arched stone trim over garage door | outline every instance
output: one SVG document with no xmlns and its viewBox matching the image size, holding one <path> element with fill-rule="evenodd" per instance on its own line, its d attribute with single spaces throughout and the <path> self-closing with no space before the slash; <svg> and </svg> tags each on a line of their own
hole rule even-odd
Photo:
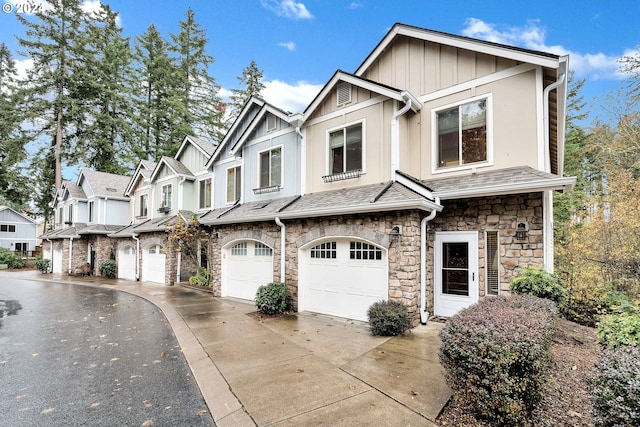
<svg viewBox="0 0 640 427">
<path fill-rule="evenodd" d="M 275 239 L 269 238 L 261 233 L 251 233 L 239 232 L 234 234 L 236 239 L 225 239 L 226 243 L 222 248 L 221 296 L 239 298 L 253 301 L 258 287 L 274 281 L 274 249 Z M 258 235 L 265 237 L 268 242 L 250 238 Z"/>
<path fill-rule="evenodd" d="M 388 234 L 377 231 L 365 226 L 356 224 L 338 224 L 315 228 L 301 235 L 296 241 L 298 248 L 302 248 L 312 242 L 323 238 L 336 237 L 356 237 L 373 243 L 386 249 L 390 247 L 391 241 Z"/>
<path fill-rule="evenodd" d="M 300 247 L 298 256 L 299 264 L 299 278 L 298 287 L 299 295 L 298 306 L 299 311 L 310 311 L 363 321 L 367 320 L 366 310 L 374 302 L 388 299 L 388 248 L 379 244 L 388 242 L 378 233 L 374 232 L 375 241 L 353 236 L 327 236 L 308 242 Z M 336 230 L 341 234 L 345 230 Z"/>
</svg>

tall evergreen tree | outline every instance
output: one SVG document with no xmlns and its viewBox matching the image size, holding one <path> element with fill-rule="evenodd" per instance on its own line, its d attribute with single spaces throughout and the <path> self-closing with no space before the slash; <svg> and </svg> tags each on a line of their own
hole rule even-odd
<svg viewBox="0 0 640 427">
<path fill-rule="evenodd" d="M 238 81 L 244 87 L 240 89 L 232 89 L 231 102 L 230 102 L 228 118 L 228 125 L 230 126 L 235 120 L 248 100 L 253 96 L 259 97 L 266 86 L 262 83 L 263 75 L 263 71 L 259 69 L 254 59 L 252 60 L 248 66 L 243 69 L 241 76 L 237 77 Z"/>
<path fill-rule="evenodd" d="M 21 174 L 19 165 L 26 157 L 24 146 L 26 142 L 26 136 L 21 126 L 22 120 L 22 112 L 20 94 L 17 85 L 17 73 L 13 57 L 6 44 L 0 42 L 0 205 L 7 205 L 19 209 L 25 207 L 29 197 L 28 187 L 25 176 Z"/>
<path fill-rule="evenodd" d="M 131 154 L 136 159 L 158 160 L 162 155 L 173 156 L 182 140 L 175 138 L 174 130 L 174 123 L 180 122 L 184 117 L 184 112 L 176 89 L 177 71 L 169 56 L 167 41 L 161 35 L 153 24 L 144 33 L 135 39 L 135 53 L 138 63 L 136 69 L 136 79 L 139 83 L 136 98 L 136 135 Z"/>
<path fill-rule="evenodd" d="M 47 0 L 47 7 L 43 7 L 34 16 L 34 20 L 28 20 L 25 15 L 16 15 L 19 21 L 26 27 L 26 38 L 18 38 L 20 45 L 24 49 L 23 56 L 33 59 L 33 67 L 29 69 L 28 84 L 24 86 L 29 102 L 24 114 L 39 125 L 35 136 L 43 134 L 53 137 L 55 168 L 55 187 L 59 188 L 62 181 L 62 162 L 76 163 L 84 151 L 82 144 L 78 144 L 76 132 L 81 126 L 82 120 L 81 107 L 82 101 L 77 98 L 77 85 L 80 81 L 77 76 L 85 74 L 80 70 L 87 65 L 85 47 L 83 13 L 80 8 L 80 0 Z"/>
<path fill-rule="evenodd" d="M 183 109 L 183 120 L 179 127 L 173 133 L 184 134 L 196 131 L 197 136 L 216 142 L 221 138 L 223 108 L 222 103 L 217 93 L 219 88 L 214 79 L 209 73 L 209 66 L 214 63 L 214 58 L 206 53 L 206 46 L 208 42 L 206 31 L 196 22 L 194 11 L 190 8 L 186 11 L 185 20 L 180 22 L 180 33 L 171 35 L 172 43 L 171 50 L 175 55 L 174 60 L 179 79 L 178 95 Z"/>
<path fill-rule="evenodd" d="M 85 122 L 81 132 L 87 148 L 85 158 L 86 165 L 100 171 L 112 173 L 125 173 L 127 169 L 122 154 L 132 137 L 132 127 L 130 123 L 131 111 L 132 56 L 128 40 L 122 36 L 122 29 L 117 26 L 116 21 L 118 14 L 105 5 L 101 5 L 99 11 L 92 17 L 92 21 L 88 28 L 88 38 L 87 47 L 90 53 L 87 57 L 89 67 L 85 68 L 90 74 L 83 79 L 86 103 L 85 108 Z"/>
</svg>

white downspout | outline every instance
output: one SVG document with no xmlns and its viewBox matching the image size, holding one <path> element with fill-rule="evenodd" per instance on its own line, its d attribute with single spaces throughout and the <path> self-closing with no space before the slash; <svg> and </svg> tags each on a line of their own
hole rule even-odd
<svg viewBox="0 0 640 427">
<path fill-rule="evenodd" d="M 136 256 L 135 273 L 135 277 L 136 281 L 140 281 L 139 268 L 139 260 L 140 242 L 138 238 L 135 233 L 132 233 L 132 237 L 133 239 L 136 243 Z"/>
<path fill-rule="evenodd" d="M 306 155 L 306 141 L 304 136 L 299 127 L 295 128 L 296 133 L 300 136 L 301 140 L 300 149 L 300 163 L 299 161 L 300 169 L 300 194 L 305 194 L 306 188 L 306 163 L 305 159 Z"/>
<path fill-rule="evenodd" d="M 44 239 L 50 243 L 51 251 L 51 262 L 50 264 L 51 272 L 53 272 L 53 265 L 54 259 L 53 261 L 54 252 L 53 243 L 50 239 L 46 238 L 48 239 Z"/>
<path fill-rule="evenodd" d="M 73 237 L 70 237 L 69 250 L 69 254 L 68 271 L 70 275 L 72 272 L 72 264 L 73 246 Z"/>
<path fill-rule="evenodd" d="M 286 269 L 285 267 L 286 255 L 286 246 L 285 248 L 286 240 L 286 228 L 285 224 L 281 221 L 279 217 L 276 217 L 275 220 L 276 224 L 281 228 L 281 246 L 280 250 L 281 250 L 280 282 L 285 283 L 285 273 Z"/>
<path fill-rule="evenodd" d="M 543 100 L 543 109 L 544 131 L 544 140 L 545 146 L 544 150 L 545 160 L 545 172 L 550 172 L 550 149 L 549 145 L 550 141 L 549 122 L 549 96 L 550 92 L 558 87 L 563 83 L 565 78 L 565 74 L 564 73 L 560 75 L 557 81 L 548 86 L 544 89 Z"/>
<path fill-rule="evenodd" d="M 553 248 L 553 194 L 552 190 L 547 190 L 543 192 L 543 221 L 544 225 L 543 232 L 543 238 L 544 252 L 543 261 L 545 270 L 552 273 L 554 271 Z M 544 138 L 545 172 L 551 173 L 550 156 L 549 105 L 549 93 L 564 83 L 566 75 L 563 72 L 558 79 L 558 80 L 544 89 L 543 102 Z"/>
<path fill-rule="evenodd" d="M 421 220 L 421 237 L 420 268 L 421 272 L 420 277 L 420 320 L 423 325 L 427 323 L 428 311 L 427 313 L 426 294 L 426 271 L 427 241 L 427 223 L 435 218 L 437 212 L 434 208 L 430 214 Z M 439 197 L 435 197 L 435 203 L 439 205 L 440 201 Z"/>
<path fill-rule="evenodd" d="M 411 107 L 411 101 L 406 99 L 405 100 L 405 106 L 401 109 L 395 112 L 392 117 L 391 122 L 391 179 L 395 182 L 396 171 L 399 170 L 399 141 L 400 139 L 399 134 L 398 121 L 399 117 L 407 112 Z"/>
</svg>

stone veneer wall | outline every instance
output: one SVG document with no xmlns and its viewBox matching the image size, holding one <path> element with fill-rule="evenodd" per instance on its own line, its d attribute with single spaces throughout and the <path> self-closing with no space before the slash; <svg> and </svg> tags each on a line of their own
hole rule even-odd
<svg viewBox="0 0 640 427">
<path fill-rule="evenodd" d="M 369 240 L 388 249 L 389 298 L 403 303 L 408 309 L 414 326 L 419 322 L 420 268 L 420 220 L 424 215 L 417 211 L 398 211 L 388 213 L 355 215 L 289 220 L 283 220 L 286 230 L 285 282 L 291 295 L 294 309 L 298 309 L 298 252 L 300 248 L 322 238 L 337 237 L 354 237 Z M 214 295 L 219 296 L 221 291 L 221 281 L 222 249 L 235 241 L 250 239 L 261 241 L 274 249 L 274 281 L 280 281 L 281 252 L 280 247 L 280 228 L 273 222 L 262 222 L 221 226 L 213 227 L 211 235 L 209 256 L 213 281 Z M 401 225 L 403 229 L 402 235 L 392 242 L 388 234 L 395 225 Z"/>
<path fill-rule="evenodd" d="M 543 222 L 543 200 L 542 193 L 530 193 L 528 194 L 499 196 L 448 201 L 441 202 L 444 208 L 436 217 L 430 225 L 437 231 L 478 231 L 479 254 L 479 284 L 480 296 L 486 295 L 485 266 L 485 231 L 498 231 L 500 266 L 499 274 L 500 280 L 500 292 L 508 292 L 510 283 L 517 273 L 517 269 L 529 266 L 543 267 L 544 261 Z M 527 240 L 517 240 L 515 236 L 516 225 L 521 222 L 527 223 L 529 229 Z M 429 299 L 433 304 L 433 276 L 431 273 L 428 282 Z M 433 272 L 433 255 L 427 257 L 427 271 Z M 429 253 L 433 254 L 433 243 L 430 243 Z"/>
</svg>

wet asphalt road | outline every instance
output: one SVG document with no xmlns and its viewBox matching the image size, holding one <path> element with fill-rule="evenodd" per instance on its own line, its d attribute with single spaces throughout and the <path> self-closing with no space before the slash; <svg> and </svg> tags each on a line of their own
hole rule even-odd
<svg viewBox="0 0 640 427">
<path fill-rule="evenodd" d="M 160 310 L 144 299 L 125 293 L 103 288 L 2 278 L 0 282 L 0 426 L 214 426 L 213 422 L 174 335 Z"/>
</svg>

